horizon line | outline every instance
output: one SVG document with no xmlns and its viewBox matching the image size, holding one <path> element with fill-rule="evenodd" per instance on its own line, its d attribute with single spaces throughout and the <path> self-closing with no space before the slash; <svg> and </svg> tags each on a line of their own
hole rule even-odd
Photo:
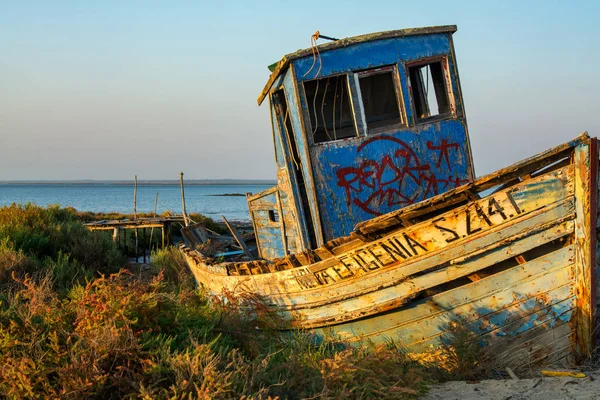
<svg viewBox="0 0 600 400">
<path fill-rule="evenodd" d="M 0 185 L 19 184 L 106 184 L 122 184 L 133 185 L 135 180 L 103 179 L 72 179 L 60 180 L 56 179 L 40 180 L 24 180 L 0 180 Z M 184 184 L 264 184 L 275 184 L 278 182 L 273 179 L 250 179 L 228 178 L 224 178 L 220 179 L 192 179 L 184 180 Z M 137 179 L 137 184 L 163 184 L 170 185 L 175 184 L 179 185 L 180 181 L 176 179 L 145 179 L 141 180 Z"/>
</svg>

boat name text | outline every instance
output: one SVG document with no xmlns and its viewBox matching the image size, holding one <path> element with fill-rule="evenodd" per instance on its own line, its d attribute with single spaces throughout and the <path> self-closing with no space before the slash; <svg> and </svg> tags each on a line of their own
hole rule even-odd
<svg viewBox="0 0 600 400">
<path fill-rule="evenodd" d="M 353 251 L 337 256 L 339 264 L 321 270 L 313 271 L 308 266 L 294 270 L 295 280 L 302 289 L 308 289 L 330 284 L 368 273 L 416 258 L 447 246 L 451 243 L 489 229 L 508 220 L 515 218 L 524 212 L 512 195 L 518 189 L 513 189 L 471 204 L 456 214 L 449 213 L 432 220 L 430 224 L 413 231 L 406 230 L 384 238 Z"/>
</svg>

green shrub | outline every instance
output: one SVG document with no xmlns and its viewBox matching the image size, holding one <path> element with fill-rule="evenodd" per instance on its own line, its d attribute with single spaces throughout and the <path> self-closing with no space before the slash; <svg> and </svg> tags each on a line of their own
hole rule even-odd
<svg viewBox="0 0 600 400">
<path fill-rule="evenodd" d="M 163 249 L 153 251 L 151 255 L 151 272 L 154 274 L 162 273 L 166 282 L 172 284 L 174 289 L 191 289 L 195 288 L 195 281 L 187 265 L 184 257 L 181 251 L 176 247 L 170 246 Z"/>
<path fill-rule="evenodd" d="M 14 274 L 22 279 L 26 274 L 33 275 L 43 274 L 49 270 L 54 274 L 53 281 L 62 292 L 77 282 L 84 282 L 94 276 L 115 272 L 126 265 L 126 258 L 108 236 L 91 232 L 84 227 L 78 219 L 74 211 L 69 209 L 62 209 L 57 206 L 39 207 L 31 204 L 23 205 L 15 205 L 0 207 L 0 276 L 6 284 L 6 274 Z"/>
<path fill-rule="evenodd" d="M 14 205 L 0 208 L 0 383 L 0 398 L 59 398 L 63 399 L 100 398 L 182 399 L 199 398 L 291 399 L 310 398 L 385 398 L 396 399 L 413 398 L 423 393 L 429 381 L 456 376 L 471 376 L 479 362 L 479 354 L 471 336 L 457 328 L 450 344 L 440 349 L 448 372 L 441 372 L 439 365 L 415 361 L 395 344 L 354 348 L 334 337 L 320 338 L 309 332 L 280 332 L 281 321 L 258 296 L 225 292 L 219 297 L 210 297 L 197 287 L 178 249 L 173 247 L 154 252 L 150 269 L 135 273 L 119 268 L 127 264 L 108 235 L 89 233 L 80 223 L 81 216 L 72 209 Z"/>
<path fill-rule="evenodd" d="M 7 236 L 3 238 L 0 238 L 0 281 L 5 282 L 9 280 L 12 273 L 18 271 L 30 271 L 32 263 L 30 259 L 26 256 L 22 250 L 17 250 L 14 245 Z"/>
</svg>

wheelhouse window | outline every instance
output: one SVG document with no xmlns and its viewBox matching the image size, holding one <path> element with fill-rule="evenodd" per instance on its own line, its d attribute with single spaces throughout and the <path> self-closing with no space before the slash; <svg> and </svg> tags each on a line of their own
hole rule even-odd
<svg viewBox="0 0 600 400">
<path fill-rule="evenodd" d="M 268 210 L 268 215 L 269 221 L 277 223 L 279 222 L 279 213 L 275 210 Z"/>
<path fill-rule="evenodd" d="M 396 73 L 396 68 L 391 66 L 358 72 L 356 75 L 358 79 L 364 114 L 364 122 L 368 133 L 374 133 L 393 128 L 399 128 L 403 121 L 402 121 L 394 77 Z"/>
<path fill-rule="evenodd" d="M 347 75 L 340 75 L 308 81 L 304 83 L 304 87 L 312 131 L 308 133 L 312 135 L 313 143 L 319 143 L 337 140 L 356 136 L 356 132 L 349 93 Z"/>
<path fill-rule="evenodd" d="M 450 113 L 451 109 L 447 86 L 442 60 L 426 63 L 408 67 L 408 69 L 414 104 L 416 117 L 417 121 Z"/>
</svg>

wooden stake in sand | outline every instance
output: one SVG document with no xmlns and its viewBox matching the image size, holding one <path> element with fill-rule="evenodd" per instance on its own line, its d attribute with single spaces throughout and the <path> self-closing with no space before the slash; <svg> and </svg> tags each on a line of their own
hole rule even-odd
<svg viewBox="0 0 600 400">
<path fill-rule="evenodd" d="M 137 219 L 136 205 L 137 195 L 137 175 L 134 175 L 134 190 L 133 205 L 134 219 Z"/>
</svg>

